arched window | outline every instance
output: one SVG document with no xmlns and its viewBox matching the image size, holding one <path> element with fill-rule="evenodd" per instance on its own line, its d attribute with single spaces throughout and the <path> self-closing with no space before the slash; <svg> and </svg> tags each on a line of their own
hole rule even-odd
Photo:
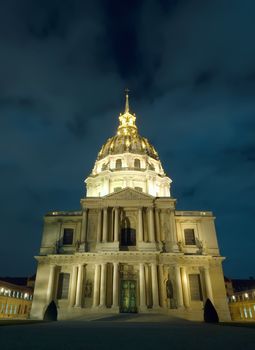
<svg viewBox="0 0 255 350">
<path fill-rule="evenodd" d="M 121 246 L 135 246 L 136 244 L 136 230 L 128 227 L 129 228 L 122 228 L 121 231 Z"/>
<path fill-rule="evenodd" d="M 141 163 L 139 159 L 135 159 L 134 162 L 134 167 L 138 169 L 142 168 L 141 167 Z"/>
<path fill-rule="evenodd" d="M 122 167 L 122 160 L 121 159 L 117 159 L 116 162 L 115 166 L 117 170 L 118 169 L 121 169 Z"/>
<path fill-rule="evenodd" d="M 122 220 L 121 227 L 121 238 L 120 236 L 121 245 L 122 247 L 135 246 L 136 244 L 136 230 L 132 228 L 131 229 L 131 224 L 129 219 L 130 218 L 126 217 Z"/>
</svg>

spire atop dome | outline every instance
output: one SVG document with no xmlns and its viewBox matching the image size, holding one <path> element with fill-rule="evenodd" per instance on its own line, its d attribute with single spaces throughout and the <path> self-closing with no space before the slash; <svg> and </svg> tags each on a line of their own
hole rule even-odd
<svg viewBox="0 0 255 350">
<path fill-rule="evenodd" d="M 129 106 L 129 89 L 125 89 L 125 110 L 123 114 L 121 112 L 119 118 L 120 124 L 118 128 L 117 133 L 119 135 L 129 136 L 133 136 L 137 134 L 137 127 L 135 124 L 136 118 L 135 114 L 130 113 Z"/>
<path fill-rule="evenodd" d="M 125 104 L 125 113 L 129 113 L 129 97 L 128 92 L 129 94 L 129 90 L 127 87 L 125 90 L 126 101 Z"/>
</svg>

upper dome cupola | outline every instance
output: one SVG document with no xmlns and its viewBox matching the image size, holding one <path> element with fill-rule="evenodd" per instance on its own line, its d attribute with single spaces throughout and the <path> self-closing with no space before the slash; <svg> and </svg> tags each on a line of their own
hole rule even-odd
<svg viewBox="0 0 255 350">
<path fill-rule="evenodd" d="M 136 124 L 136 116 L 130 112 L 129 105 L 129 99 L 128 90 L 126 90 L 126 96 L 125 109 L 124 114 L 120 113 L 119 118 L 119 124 L 116 135 L 108 139 L 101 149 L 99 153 L 97 158 L 98 160 L 102 159 L 111 154 L 120 154 L 128 152 L 136 154 L 147 155 L 157 160 L 159 159 L 158 154 L 154 147 L 147 139 L 143 137 L 138 134 L 138 130 Z"/>
<path fill-rule="evenodd" d="M 171 180 L 165 173 L 160 161 L 158 154 L 152 144 L 145 138 L 139 135 L 136 123 L 136 118 L 135 114 L 130 112 L 128 91 L 126 89 L 126 97 L 124 113 L 120 113 L 119 118 L 119 125 L 115 136 L 109 138 L 101 148 L 91 173 L 85 180 L 87 191 L 87 197 L 101 197 L 120 190 L 129 187 L 156 197 L 169 197 Z"/>
</svg>

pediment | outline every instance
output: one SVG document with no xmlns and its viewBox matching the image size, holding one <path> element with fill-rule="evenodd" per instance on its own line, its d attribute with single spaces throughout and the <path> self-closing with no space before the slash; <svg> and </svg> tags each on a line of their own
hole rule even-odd
<svg viewBox="0 0 255 350">
<path fill-rule="evenodd" d="M 105 196 L 104 198 L 118 200 L 149 200 L 154 199 L 154 197 L 148 194 L 146 194 L 132 188 L 128 188 L 123 189 Z"/>
</svg>

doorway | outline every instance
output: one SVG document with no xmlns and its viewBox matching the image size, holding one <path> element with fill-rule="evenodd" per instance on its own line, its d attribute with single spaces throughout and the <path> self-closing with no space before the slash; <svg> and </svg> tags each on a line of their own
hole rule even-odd
<svg viewBox="0 0 255 350">
<path fill-rule="evenodd" d="M 120 303 L 120 312 L 125 313 L 135 313 L 137 312 L 137 308 L 136 285 L 136 281 L 134 280 L 122 280 L 121 283 Z"/>
</svg>

